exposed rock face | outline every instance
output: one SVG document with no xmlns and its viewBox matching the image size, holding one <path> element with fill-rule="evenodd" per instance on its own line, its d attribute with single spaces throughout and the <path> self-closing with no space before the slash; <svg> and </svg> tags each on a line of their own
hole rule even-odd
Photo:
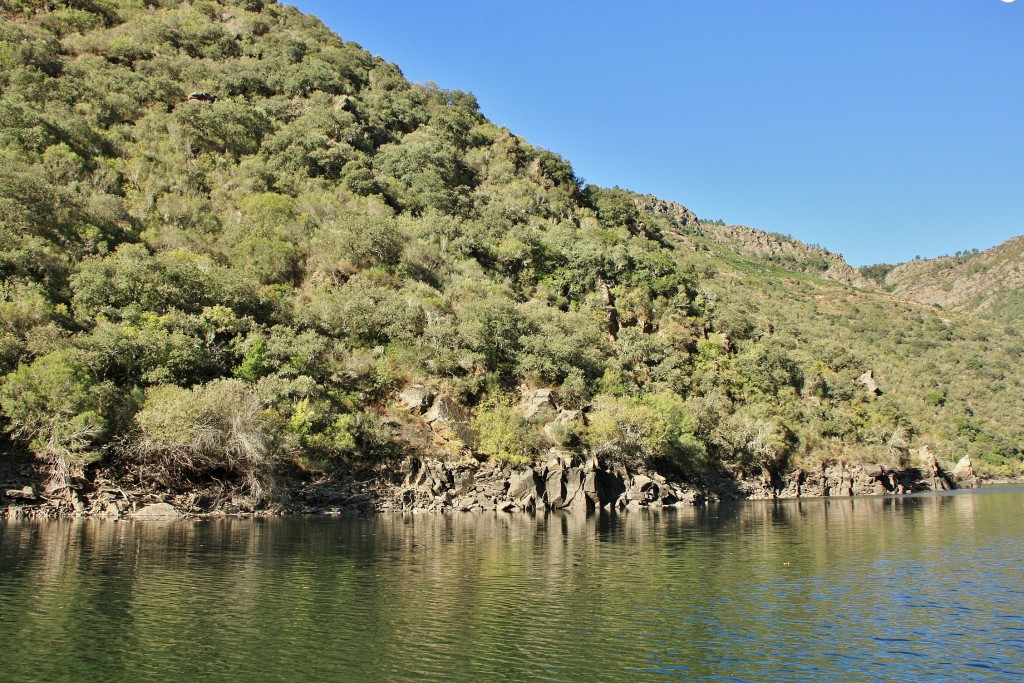
<svg viewBox="0 0 1024 683">
<path fill-rule="evenodd" d="M 786 236 L 740 225 L 722 225 L 700 221 L 692 211 L 677 203 L 664 200 L 649 195 L 634 200 L 639 212 L 669 217 L 682 229 L 731 249 L 739 254 L 756 257 L 790 270 L 811 274 L 858 288 L 875 289 L 876 285 L 862 276 L 860 272 L 846 262 L 842 255 Z M 678 239 L 687 240 L 681 235 L 674 235 Z"/>
<path fill-rule="evenodd" d="M 873 375 L 873 370 L 869 370 L 858 377 L 857 381 L 865 387 L 869 393 L 876 395 L 876 396 L 881 395 L 882 392 Z"/>
<path fill-rule="evenodd" d="M 980 486 L 980 481 L 975 472 L 972 460 L 969 455 L 964 455 L 958 462 L 954 468 L 952 473 L 957 482 L 963 486 L 971 488 L 975 488 Z"/>
<path fill-rule="evenodd" d="M 21 488 L 6 489 L 3 493 L 6 498 L 11 500 L 32 501 L 37 499 L 37 494 L 35 490 L 32 486 L 25 486 Z"/>
<path fill-rule="evenodd" d="M 399 402 L 404 408 L 417 414 L 423 414 L 431 407 L 434 401 L 434 393 L 430 390 L 422 385 L 414 385 L 407 388 L 399 394 Z"/>
<path fill-rule="evenodd" d="M 523 394 L 520 406 L 520 412 L 528 421 L 539 415 L 554 415 L 557 410 L 553 393 L 550 389 L 544 388 L 531 391 L 527 390 Z"/>
<path fill-rule="evenodd" d="M 983 252 L 962 257 L 945 257 L 912 261 L 896 266 L 886 277 L 885 283 L 898 296 L 914 301 L 961 312 L 998 317 L 1001 302 L 1012 296 L 1024 285 L 1024 236 L 1018 236 Z"/>
<path fill-rule="evenodd" d="M 684 206 L 675 202 L 660 199 L 652 195 L 647 195 L 641 198 L 636 198 L 634 201 L 641 214 L 646 213 L 669 216 L 679 227 L 685 228 L 697 226 L 699 221 L 696 215 Z"/>
<path fill-rule="evenodd" d="M 454 464 L 432 459 L 416 460 L 395 493 L 383 491 L 372 506 L 376 509 L 477 510 L 490 511 L 537 510 L 584 510 L 588 509 L 688 505 L 704 502 L 704 495 L 680 483 L 671 483 L 657 475 L 632 475 L 600 469 L 593 460 L 585 465 L 568 465 L 556 458 L 546 466 L 529 467 L 510 471 L 486 464 Z"/>
</svg>

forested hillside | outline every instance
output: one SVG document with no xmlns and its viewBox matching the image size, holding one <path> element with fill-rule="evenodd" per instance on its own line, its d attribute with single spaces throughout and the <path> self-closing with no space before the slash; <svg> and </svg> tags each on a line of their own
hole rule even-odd
<svg viewBox="0 0 1024 683">
<path fill-rule="evenodd" d="M 174 490 L 213 478 L 230 482 L 257 504 L 274 496 L 281 474 L 325 476 L 393 463 L 409 453 L 520 464 L 562 453 L 696 477 L 709 470 L 758 475 L 834 461 L 904 464 L 925 444 L 947 462 L 969 453 L 992 473 L 1016 472 L 1022 455 L 1024 392 L 1021 337 L 1005 325 L 896 298 L 867 284 L 837 256 L 764 232 L 746 249 L 737 229 L 700 222 L 683 208 L 622 190 L 581 184 L 568 161 L 488 122 L 471 94 L 407 82 L 398 68 L 339 38 L 318 20 L 270 0 L 4 0 L 0 29 L 0 416 L 6 437 L 0 458 L 31 457 L 46 466 L 54 490 L 99 467 Z"/>
</svg>

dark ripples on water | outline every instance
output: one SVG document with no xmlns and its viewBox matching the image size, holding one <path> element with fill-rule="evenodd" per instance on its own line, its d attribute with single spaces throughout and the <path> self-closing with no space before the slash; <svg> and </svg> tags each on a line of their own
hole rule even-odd
<svg viewBox="0 0 1024 683">
<path fill-rule="evenodd" d="M 391 681 L 434 680 L 467 681 L 808 681 L 1011 681 L 1024 679 L 1024 529 L 1024 491 L 1009 490 L 941 496 L 742 504 L 695 510 L 603 515 L 411 515 L 358 519 L 227 520 L 168 524 L 111 522 L 13 523 L 0 527 L 0 681 Z"/>
</svg>

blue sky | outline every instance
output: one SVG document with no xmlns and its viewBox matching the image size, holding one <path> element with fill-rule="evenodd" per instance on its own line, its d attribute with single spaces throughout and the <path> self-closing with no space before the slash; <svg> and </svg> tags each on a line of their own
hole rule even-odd
<svg viewBox="0 0 1024 683">
<path fill-rule="evenodd" d="M 345 38 L 399 65 L 410 80 L 473 92 L 490 120 L 570 160 L 578 176 L 605 187 L 614 185 L 678 201 L 701 216 L 781 232 L 844 254 L 853 265 L 899 261 L 992 246 L 1024 231 L 1024 4 L 997 0 L 637 0 L 619 3 L 569 0 L 498 2 L 378 0 L 368 3 L 303 0 L 293 4 L 317 16 Z"/>
</svg>

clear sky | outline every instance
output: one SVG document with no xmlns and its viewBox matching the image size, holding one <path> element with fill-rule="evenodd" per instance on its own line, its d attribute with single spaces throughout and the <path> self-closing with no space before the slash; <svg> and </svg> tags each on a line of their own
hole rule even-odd
<svg viewBox="0 0 1024 683">
<path fill-rule="evenodd" d="M 899 261 L 992 246 L 1024 231 L 1024 0 L 639 0 L 615 2 L 565 0 L 473 1 L 376 0 L 372 2 L 301 0 L 294 5 L 316 15 L 342 36 L 399 65 L 410 80 L 475 93 L 487 118 L 570 160 L 578 176 L 602 186 L 617 186 L 681 202 L 700 216 L 781 232 L 844 254 L 853 265 Z"/>
</svg>

